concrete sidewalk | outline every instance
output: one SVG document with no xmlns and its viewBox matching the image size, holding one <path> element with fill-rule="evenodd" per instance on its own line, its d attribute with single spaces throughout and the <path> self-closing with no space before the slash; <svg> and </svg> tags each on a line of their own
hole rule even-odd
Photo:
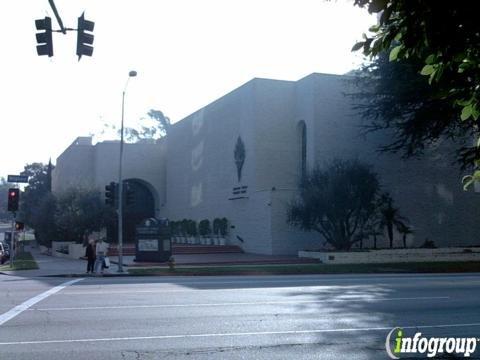
<svg viewBox="0 0 480 360">
<path fill-rule="evenodd" d="M 25 250 L 30 252 L 38 264 L 39 269 L 33 270 L 25 270 L 3 271 L 4 274 L 26 277 L 51 276 L 67 276 L 71 275 L 80 276 L 78 275 L 87 276 L 93 276 L 95 275 L 86 274 L 87 260 L 67 259 L 41 254 L 37 248 L 29 248 Z M 118 266 L 112 263 L 109 269 L 104 269 L 104 274 L 108 275 L 111 274 L 117 274 Z"/>
<path fill-rule="evenodd" d="M 174 255 L 177 266 L 215 266 L 238 265 L 259 265 L 292 264 L 317 263 L 317 260 L 300 258 L 293 256 L 281 256 L 263 255 L 240 253 L 219 253 L 217 254 L 182 254 Z M 26 277 L 57 276 L 95 276 L 90 274 L 86 274 L 87 260 L 68 259 L 41 254 L 35 246 L 24 249 L 30 252 L 37 262 L 39 269 L 31 270 L 3 271 L 2 273 L 12 275 Z M 168 267 L 167 263 L 138 263 L 133 261 L 134 256 L 123 256 L 124 270 L 123 274 L 118 273 L 117 256 L 109 256 L 111 261 L 111 265 L 109 269 L 105 269 L 104 274 L 107 276 L 128 275 L 128 268 L 148 267 L 153 266 Z"/>
</svg>

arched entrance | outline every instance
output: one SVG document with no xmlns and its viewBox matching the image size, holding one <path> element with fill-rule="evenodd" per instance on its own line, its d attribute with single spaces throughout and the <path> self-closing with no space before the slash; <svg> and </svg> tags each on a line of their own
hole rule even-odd
<svg viewBox="0 0 480 360">
<path fill-rule="evenodd" d="M 135 227 L 143 220 L 147 218 L 155 217 L 155 212 L 157 199 L 155 190 L 152 185 L 140 179 L 125 179 L 123 185 L 124 189 L 128 189 L 131 194 L 132 199 L 131 203 L 126 201 L 124 197 L 123 208 L 123 239 L 124 243 L 134 243 L 135 237 Z M 118 243 L 118 223 L 116 218 L 115 222 L 108 227 L 107 232 L 107 236 L 112 243 Z"/>
<path fill-rule="evenodd" d="M 126 189 L 127 187 L 132 194 L 133 200 L 131 204 L 125 204 L 123 213 L 124 215 L 123 219 L 124 235 L 125 242 L 129 243 L 133 243 L 135 238 L 135 227 L 145 219 L 155 217 L 155 198 L 152 192 L 150 184 L 147 183 L 139 179 L 128 179 L 124 182 Z"/>
</svg>

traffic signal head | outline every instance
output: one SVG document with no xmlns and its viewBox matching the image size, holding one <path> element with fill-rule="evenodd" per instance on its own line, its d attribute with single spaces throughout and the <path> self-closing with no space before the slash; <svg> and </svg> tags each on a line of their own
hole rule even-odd
<svg viewBox="0 0 480 360">
<path fill-rule="evenodd" d="M 134 204 L 134 191 L 131 185 L 127 183 L 125 185 L 125 204 L 128 206 L 130 206 Z"/>
<path fill-rule="evenodd" d="M 10 188 L 8 191 L 8 211 L 14 212 L 18 211 L 19 205 L 19 189 L 17 188 Z"/>
<path fill-rule="evenodd" d="M 77 48 L 76 53 L 79 59 L 84 55 L 88 56 L 92 56 L 93 50 L 93 45 L 94 35 L 86 32 L 93 32 L 94 26 L 94 22 L 84 19 L 84 13 L 82 13 L 81 17 L 78 18 L 78 24 L 77 28 L 78 32 L 77 37 Z"/>
<path fill-rule="evenodd" d="M 117 185 L 115 182 L 111 182 L 110 184 L 105 186 L 105 204 L 109 205 L 114 206 L 116 205 L 117 191 Z"/>
<path fill-rule="evenodd" d="M 15 229 L 18 231 L 20 231 L 24 230 L 24 223 L 22 222 L 16 221 L 15 224 Z"/>
<path fill-rule="evenodd" d="M 52 30 L 51 17 L 46 17 L 43 19 L 39 19 L 35 20 L 35 25 L 37 30 L 42 31 L 37 33 L 36 32 L 37 49 L 37 53 L 39 56 L 48 55 L 49 57 L 53 56 L 53 47 Z"/>
</svg>

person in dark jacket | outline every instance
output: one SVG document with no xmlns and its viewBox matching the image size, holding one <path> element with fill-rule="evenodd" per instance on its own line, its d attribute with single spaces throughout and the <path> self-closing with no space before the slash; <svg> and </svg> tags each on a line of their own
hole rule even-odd
<svg viewBox="0 0 480 360">
<path fill-rule="evenodd" d="M 86 248 L 86 252 L 85 256 L 87 257 L 88 264 L 87 262 L 87 273 L 92 273 L 93 275 L 94 270 L 94 266 L 96 258 L 95 251 L 95 245 L 94 240 L 90 239 L 88 244 Z"/>
</svg>

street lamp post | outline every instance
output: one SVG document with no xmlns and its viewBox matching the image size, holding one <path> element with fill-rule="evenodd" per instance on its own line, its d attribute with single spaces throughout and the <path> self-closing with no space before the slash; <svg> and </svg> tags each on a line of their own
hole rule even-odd
<svg viewBox="0 0 480 360">
<path fill-rule="evenodd" d="M 123 181 L 122 176 L 123 156 L 124 134 L 124 113 L 125 95 L 129 79 L 137 75 L 137 71 L 130 71 L 122 95 L 122 112 L 121 119 L 120 142 L 119 167 L 118 184 L 118 272 L 123 272 Z"/>
</svg>

